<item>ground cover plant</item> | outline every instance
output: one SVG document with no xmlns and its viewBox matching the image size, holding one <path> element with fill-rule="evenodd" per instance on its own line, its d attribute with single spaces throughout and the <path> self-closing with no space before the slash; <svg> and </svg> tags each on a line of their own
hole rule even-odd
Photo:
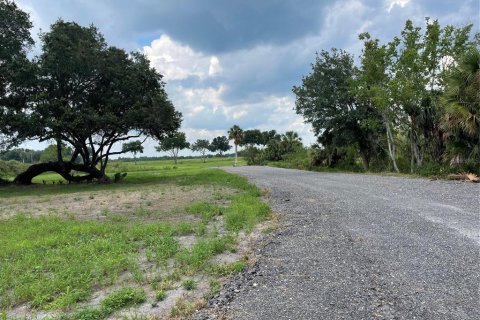
<svg viewBox="0 0 480 320">
<path fill-rule="evenodd" d="M 257 223 L 266 219 L 270 209 L 261 199 L 262 192 L 242 178 L 210 166 L 232 165 L 232 159 L 216 159 L 204 164 L 201 160 L 180 161 L 175 167 L 172 161 L 126 163 L 112 163 L 110 174 L 127 171 L 125 179 L 118 183 L 109 185 L 93 184 L 58 184 L 59 176 L 45 174 L 38 177 L 43 182 L 30 186 L 0 188 L 0 298 L 0 309 L 7 318 L 35 317 L 38 312 L 55 319 L 104 319 L 116 312 L 125 312 L 143 304 L 171 305 L 174 315 L 182 305 L 199 304 L 200 300 L 218 290 L 218 278 L 242 270 L 245 265 L 240 252 L 237 261 L 226 263 L 217 258 L 224 253 L 236 253 L 239 232 L 250 232 Z"/>
</svg>

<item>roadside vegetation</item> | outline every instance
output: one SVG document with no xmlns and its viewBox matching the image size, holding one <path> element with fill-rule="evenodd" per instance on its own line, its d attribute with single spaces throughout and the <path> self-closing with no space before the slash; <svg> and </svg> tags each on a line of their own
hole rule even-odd
<svg viewBox="0 0 480 320">
<path fill-rule="evenodd" d="M 446 177 L 450 174 L 469 173 L 480 175 L 480 55 L 479 48 L 480 34 L 474 33 L 472 24 L 460 27 L 448 26 L 442 27 L 438 21 L 426 18 L 424 27 L 415 25 L 408 19 L 400 35 L 384 43 L 365 32 L 358 36 L 364 47 L 356 65 L 351 53 L 338 49 L 319 52 L 312 66 L 311 72 L 302 79 L 300 85 L 292 87 L 296 97 L 295 109 L 312 127 L 319 143 L 305 148 L 294 132 L 287 132 L 283 134 L 245 130 L 241 139 L 235 143 L 245 147 L 241 152 L 249 164 L 266 164 L 283 167 L 323 171 L 390 172 Z"/>
<path fill-rule="evenodd" d="M 388 171 L 429 175 L 463 171 L 479 173 L 480 169 L 480 100 L 478 95 L 480 67 L 479 34 L 474 34 L 473 25 L 457 27 L 447 26 L 442 27 L 438 21 L 427 18 L 423 26 L 417 26 L 408 19 L 404 28 L 398 36 L 384 42 L 366 32 L 358 36 L 364 46 L 357 65 L 353 56 L 344 50 L 335 49 L 318 52 L 310 74 L 304 77 L 300 85 L 292 88 L 296 97 L 295 110 L 312 126 L 320 144 L 312 150 L 312 165 L 319 166 L 352 168 L 357 165 L 366 171 Z"/>
<path fill-rule="evenodd" d="M 178 314 L 183 315 L 194 310 L 188 307 L 194 305 L 198 307 L 219 290 L 223 278 L 246 268 L 245 252 L 238 250 L 239 241 L 244 241 L 259 222 L 266 220 L 270 214 L 269 207 L 261 200 L 262 192 L 243 178 L 209 167 L 232 165 L 234 159 L 210 159 L 206 164 L 201 160 L 180 160 L 175 167 L 172 161 L 140 162 L 114 162 L 110 167 L 110 175 L 120 172 L 127 172 L 127 176 L 119 183 L 108 185 L 91 183 L 73 184 L 58 184 L 58 174 L 43 174 L 36 178 L 46 182 L 28 186 L 13 186 L 0 189 L 0 292 L 0 309 L 7 318 L 33 317 L 37 314 L 45 314 L 54 319 L 105 319 L 113 314 L 127 316 L 135 313 L 144 315 L 141 306 L 150 304 L 149 314 L 167 316 Z"/>
</svg>

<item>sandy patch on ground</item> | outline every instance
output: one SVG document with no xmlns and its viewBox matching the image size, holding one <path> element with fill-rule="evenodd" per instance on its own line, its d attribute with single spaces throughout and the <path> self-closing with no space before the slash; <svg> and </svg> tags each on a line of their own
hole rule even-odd
<svg viewBox="0 0 480 320">
<path fill-rule="evenodd" d="M 28 196 L 20 196 L 8 198 L 0 198 L 0 218 L 7 218 L 20 213 L 33 216 L 38 216 L 50 214 L 62 216 L 69 216 L 79 219 L 103 219 L 118 215 L 126 217 L 149 219 L 174 220 L 178 219 L 177 213 L 184 212 L 185 207 L 192 203 L 199 201 L 215 202 L 220 204 L 225 201 L 224 196 L 235 192 L 226 188 L 217 186 L 195 186 L 153 185 L 153 186 L 115 190 L 106 190 L 54 195 Z"/>
</svg>

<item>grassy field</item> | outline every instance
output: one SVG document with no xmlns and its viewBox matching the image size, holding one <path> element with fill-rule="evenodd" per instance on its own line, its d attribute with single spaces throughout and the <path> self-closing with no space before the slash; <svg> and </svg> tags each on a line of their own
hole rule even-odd
<svg viewBox="0 0 480 320">
<path fill-rule="evenodd" d="M 219 289 L 222 277 L 242 270 L 247 262 L 244 252 L 238 250 L 239 241 L 244 241 L 257 224 L 270 216 L 269 207 L 261 200 L 262 192 L 242 178 L 212 167 L 232 165 L 232 159 L 208 159 L 206 163 L 196 160 L 185 160 L 175 165 L 170 161 L 140 162 L 136 165 L 132 163 L 113 162 L 108 173 L 127 172 L 125 179 L 118 183 L 108 185 L 88 184 L 67 184 L 55 175 L 42 175 L 36 179 L 37 184 L 25 187 L 15 186 L 0 188 L 0 311 L 0 318 L 96 319 L 103 319 L 113 316 L 128 319 L 183 317 L 197 308 Z"/>
</svg>

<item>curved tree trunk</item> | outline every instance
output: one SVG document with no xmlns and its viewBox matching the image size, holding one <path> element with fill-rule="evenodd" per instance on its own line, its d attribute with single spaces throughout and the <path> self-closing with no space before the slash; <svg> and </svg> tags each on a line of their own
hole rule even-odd
<svg viewBox="0 0 480 320">
<path fill-rule="evenodd" d="M 14 179 L 14 183 L 25 185 L 30 185 L 33 178 L 45 172 L 55 172 L 60 175 L 66 180 L 70 182 L 79 182 L 87 180 L 91 180 L 96 179 L 102 182 L 108 182 L 109 178 L 103 173 L 95 167 L 91 167 L 81 164 L 77 164 L 69 162 L 57 161 L 58 162 L 53 162 L 34 164 L 30 166 L 27 170 L 21 173 Z M 71 170 L 79 171 L 87 173 L 87 175 L 81 176 L 75 176 L 71 175 Z"/>
<path fill-rule="evenodd" d="M 396 160 L 396 146 L 394 142 L 393 135 L 390 127 L 390 123 L 389 121 L 385 115 L 383 115 L 383 119 L 384 125 L 386 129 L 387 138 L 387 142 L 389 154 L 391 160 L 395 171 L 398 173 L 400 172 L 397 165 Z"/>
</svg>

